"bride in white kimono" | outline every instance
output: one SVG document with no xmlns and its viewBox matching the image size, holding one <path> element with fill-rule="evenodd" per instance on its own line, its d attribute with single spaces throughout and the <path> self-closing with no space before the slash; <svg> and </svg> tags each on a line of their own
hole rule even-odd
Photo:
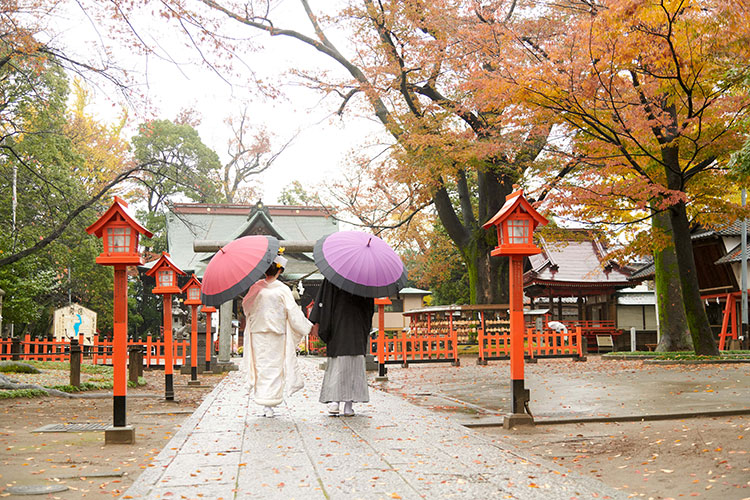
<svg viewBox="0 0 750 500">
<path fill-rule="evenodd" d="M 289 287 L 277 280 L 288 260 L 278 255 L 268 270 L 265 277 L 254 284 L 243 299 L 243 308 L 246 318 L 243 347 L 243 367 L 255 402 L 263 407 L 263 415 L 271 418 L 274 414 L 273 407 L 282 403 L 285 390 L 288 396 L 305 386 L 296 361 L 296 347 L 312 328 L 312 323 L 308 321 L 295 301 Z"/>
</svg>

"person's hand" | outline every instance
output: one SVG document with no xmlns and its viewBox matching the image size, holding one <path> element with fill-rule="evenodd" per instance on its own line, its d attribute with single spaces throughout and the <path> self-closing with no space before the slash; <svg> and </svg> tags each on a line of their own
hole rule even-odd
<svg viewBox="0 0 750 500">
<path fill-rule="evenodd" d="M 309 335 L 318 335 L 319 325 L 318 323 L 314 323 L 309 333 Z"/>
</svg>

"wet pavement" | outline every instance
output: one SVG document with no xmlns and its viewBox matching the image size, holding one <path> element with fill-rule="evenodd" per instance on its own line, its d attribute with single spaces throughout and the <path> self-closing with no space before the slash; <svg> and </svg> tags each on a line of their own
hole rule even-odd
<svg viewBox="0 0 750 500">
<path fill-rule="evenodd" d="M 633 420 L 750 413 L 750 364 L 684 364 L 666 365 L 646 364 L 642 361 L 609 360 L 590 355 L 587 362 L 577 362 L 567 359 L 542 359 L 525 367 L 526 385 L 531 394 L 530 409 L 538 424 L 583 422 L 597 420 Z M 486 366 L 477 366 L 472 358 L 463 358 L 461 367 L 453 367 L 448 364 L 413 364 L 408 368 L 389 366 L 389 381 L 375 386 L 402 396 L 419 405 L 456 415 L 457 422 L 469 425 L 498 425 L 510 406 L 509 361 L 494 361 Z"/>
<path fill-rule="evenodd" d="M 527 456 L 511 446 L 482 436 L 458 424 L 452 412 L 444 413 L 415 405 L 398 395 L 373 388 L 380 387 L 399 393 L 399 384 L 411 377 L 418 379 L 441 399 L 473 396 L 482 405 L 501 401 L 508 387 L 501 384 L 499 367 L 476 367 L 424 366 L 390 370 L 391 382 L 371 384 L 371 402 L 355 406 L 355 417 L 329 417 L 317 399 L 322 373 L 314 360 L 303 359 L 301 363 L 308 387 L 288 399 L 273 418 L 262 418 L 260 408 L 250 401 L 239 373 L 231 373 L 217 386 L 122 498 L 163 498 L 364 499 L 479 498 L 540 499 L 626 498 L 623 494 L 591 478 L 574 475 L 536 457 Z M 450 383 L 435 382 L 442 372 Z M 589 393 L 596 387 L 580 388 Z"/>
</svg>

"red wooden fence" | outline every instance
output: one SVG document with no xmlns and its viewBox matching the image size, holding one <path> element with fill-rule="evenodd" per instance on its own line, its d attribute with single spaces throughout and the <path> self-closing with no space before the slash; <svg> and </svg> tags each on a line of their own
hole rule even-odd
<svg viewBox="0 0 750 500">
<path fill-rule="evenodd" d="M 69 358 L 69 341 L 65 340 L 61 341 L 43 339 L 39 340 L 31 340 L 30 335 L 26 334 L 23 340 L 19 344 L 20 349 L 18 353 L 21 360 L 56 361 L 67 361 Z M 5 360 L 13 359 L 12 346 L 13 340 L 9 338 L 0 340 L 0 359 Z"/>
<path fill-rule="evenodd" d="M 457 366 L 460 362 L 458 356 L 456 334 L 454 330 L 450 334 L 410 333 L 404 332 L 390 337 L 385 335 L 370 340 L 370 353 L 379 360 L 380 346 L 383 345 L 383 359 L 385 364 L 399 363 L 406 367 L 410 363 L 439 362 L 450 362 Z"/>
<path fill-rule="evenodd" d="M 69 340 L 58 341 L 54 340 L 36 339 L 32 340 L 28 334 L 19 344 L 19 350 L 18 355 L 21 360 L 50 361 L 69 361 Z M 145 347 L 144 360 L 144 366 L 163 366 L 165 362 L 165 346 L 163 340 L 154 340 L 151 336 L 144 341 L 128 341 L 128 346 L 139 345 Z M 113 345 L 112 340 L 101 340 L 95 336 L 93 346 L 87 346 L 87 352 L 91 355 L 93 364 L 112 365 L 112 355 Z M 187 340 L 173 342 L 173 354 L 174 364 L 178 366 L 185 365 L 190 342 Z M 9 338 L 0 340 L 0 360 L 9 360 L 13 358 L 12 346 L 13 340 Z"/>
<path fill-rule="evenodd" d="M 128 347 L 135 345 L 140 345 L 145 347 L 144 358 L 144 365 L 148 367 L 153 366 L 164 366 L 165 362 L 165 342 L 161 339 L 154 341 L 150 335 L 145 342 L 141 341 L 137 342 L 132 341 L 128 341 Z M 111 365 L 113 344 L 112 340 L 100 340 L 95 338 L 92 350 L 93 364 Z M 176 340 L 172 342 L 173 348 L 173 361 L 175 366 L 181 366 L 186 364 L 190 344 L 189 340 L 176 341 Z"/>
</svg>

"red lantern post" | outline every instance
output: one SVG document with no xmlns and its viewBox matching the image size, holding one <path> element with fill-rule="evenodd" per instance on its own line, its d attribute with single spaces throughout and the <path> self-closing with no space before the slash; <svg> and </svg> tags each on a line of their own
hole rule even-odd
<svg viewBox="0 0 750 500">
<path fill-rule="evenodd" d="M 205 348 L 205 371 L 210 373 L 211 369 L 211 356 L 212 334 L 212 313 L 218 312 L 216 308 L 212 306 L 207 306 L 203 305 L 201 310 L 206 316 Z"/>
<path fill-rule="evenodd" d="M 115 197 L 113 204 L 97 221 L 86 229 L 87 233 L 95 235 L 103 240 L 103 251 L 96 259 L 97 264 L 114 266 L 113 345 L 114 384 L 113 391 L 113 427 L 105 431 L 105 443 L 132 443 L 135 439 L 134 429 L 126 425 L 127 359 L 127 294 L 128 288 L 126 272 L 127 266 L 142 265 L 143 261 L 138 249 L 139 233 L 152 238 L 152 233 L 132 218 L 126 211 L 128 204 L 119 197 Z"/>
<path fill-rule="evenodd" d="M 190 351 L 191 359 L 191 380 L 187 383 L 190 385 L 198 385 L 197 374 L 197 307 L 202 304 L 200 299 L 201 285 L 200 281 L 192 274 L 189 281 L 182 289 L 182 293 L 186 293 L 187 297 L 184 303 L 191 306 L 191 347 Z"/>
<path fill-rule="evenodd" d="M 523 269 L 524 257 L 542 252 L 533 242 L 533 231 L 539 224 L 546 225 L 548 220 L 540 215 L 523 196 L 523 190 L 517 190 L 506 197 L 506 201 L 502 208 L 482 227 L 486 229 L 496 225 L 498 240 L 498 246 L 491 252 L 492 256 L 510 256 L 510 323 L 511 349 L 510 356 L 512 413 L 505 418 L 503 425 L 507 428 L 520 424 L 533 424 L 533 418 L 528 411 L 529 391 L 525 389 L 524 374 L 524 330 L 525 326 L 523 311 Z"/>
<path fill-rule="evenodd" d="M 172 305 L 172 295 L 181 293 L 181 289 L 177 284 L 177 275 L 185 275 L 185 272 L 178 268 L 171 259 L 168 253 L 163 252 L 162 256 L 146 273 L 146 275 L 155 277 L 156 286 L 151 293 L 163 295 L 163 328 L 165 351 L 165 399 L 169 401 L 174 401 L 173 369 L 174 365 L 173 352 Z"/>
<path fill-rule="evenodd" d="M 388 296 L 383 298 L 377 298 L 373 300 L 378 309 L 378 319 L 379 323 L 378 332 L 378 380 L 387 380 L 387 369 L 385 365 L 385 348 L 386 344 L 385 339 L 385 335 L 384 322 L 385 318 L 384 314 L 386 305 L 391 305 L 392 303 Z"/>
</svg>

